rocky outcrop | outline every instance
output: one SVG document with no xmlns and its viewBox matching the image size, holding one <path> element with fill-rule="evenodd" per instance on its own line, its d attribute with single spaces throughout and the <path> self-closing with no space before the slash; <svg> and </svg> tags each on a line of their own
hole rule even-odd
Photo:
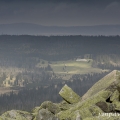
<svg viewBox="0 0 120 120">
<path fill-rule="evenodd" d="M 62 98 L 66 101 L 71 104 L 76 103 L 78 103 L 80 100 L 80 96 L 75 93 L 71 88 L 66 85 L 61 89 L 61 91 L 59 93 Z"/>
<path fill-rule="evenodd" d="M 33 118 L 32 114 L 29 113 L 24 111 L 14 110 L 10 110 L 12 111 L 8 111 L 3 114 L 0 116 L 0 120 L 32 120 Z"/>
<path fill-rule="evenodd" d="M 49 109 L 43 109 L 43 108 L 39 110 L 36 117 L 36 120 L 58 120 L 58 118 L 54 116 L 55 115 L 48 110 Z"/>
<path fill-rule="evenodd" d="M 53 103 L 50 101 L 46 101 L 41 104 L 41 106 L 37 107 L 34 108 L 31 113 L 20 111 L 15 110 L 9 111 L 5 113 L 0 116 L 0 120 L 119 120 L 120 114 L 120 71 L 117 71 L 115 70 L 109 74 L 102 79 L 100 80 L 91 87 L 86 93 L 86 94 L 81 97 L 78 95 L 70 88 L 66 85 L 63 87 L 59 93 L 63 100 L 61 103 Z"/>
</svg>

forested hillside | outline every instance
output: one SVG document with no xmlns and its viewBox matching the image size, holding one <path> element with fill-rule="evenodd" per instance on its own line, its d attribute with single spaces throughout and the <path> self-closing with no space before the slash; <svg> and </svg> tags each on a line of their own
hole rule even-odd
<svg viewBox="0 0 120 120">
<path fill-rule="evenodd" d="M 5 50 L 9 50 L 10 53 L 14 51 L 16 53 L 12 53 L 13 55 L 18 54 L 25 54 L 34 56 L 40 54 L 40 53 L 46 55 L 55 55 L 60 54 L 58 55 L 69 54 L 67 53 L 72 54 L 74 53 L 76 55 L 83 54 L 97 54 L 98 52 L 101 54 L 109 54 L 107 53 L 114 54 L 118 54 L 119 47 L 120 41 L 119 42 L 120 37 L 118 36 L 35 36 L 23 35 L 19 36 L 1 35 L 0 38 L 0 42 L 1 42 L 0 46 L 1 48 L 6 54 L 7 56 L 7 51 Z M 37 54 L 32 54 L 35 53 Z M 64 49 L 61 49 L 62 48 Z"/>
<path fill-rule="evenodd" d="M 1 86 L 26 86 L 27 84 L 37 80 L 39 81 L 42 79 L 61 79 L 61 77 L 56 77 L 56 68 L 57 70 L 59 69 L 54 67 L 55 65 L 55 61 L 61 61 L 72 60 L 72 66 L 74 67 L 76 63 L 73 62 L 74 61 L 78 58 L 83 59 L 87 59 L 90 64 L 84 63 L 88 65 L 92 71 L 91 72 L 104 70 L 108 69 L 111 70 L 116 69 L 120 69 L 120 56 L 119 58 L 120 45 L 119 36 L 34 36 L 24 35 L 18 36 L 12 35 L 14 36 L 6 35 L 1 35 L 0 38 L 0 68 L 1 72 L 0 79 Z M 65 62 L 61 69 L 65 70 L 67 69 L 63 67 L 65 67 L 72 69 L 68 66 L 65 66 Z M 66 76 L 70 70 L 69 70 L 63 75 Z M 96 70 L 92 68 L 101 68 L 98 70 Z M 87 73 L 91 71 L 85 71 L 83 73 Z M 44 64 L 46 59 L 47 63 L 48 64 Z M 77 72 L 79 68 L 75 68 Z M 80 69 L 83 71 L 84 67 Z M 54 60 L 54 64 L 50 64 L 53 62 Z M 88 67 L 85 68 L 88 70 Z M 61 72 L 60 69 L 59 72 Z M 68 77 L 71 78 L 71 76 Z M 80 65 L 79 63 L 78 66 Z"/>
<path fill-rule="evenodd" d="M 23 35 L 19 36 L 12 35 L 14 36 L 6 35 L 1 35 L 0 38 L 0 71 L 1 69 L 0 78 L 0 85 L 3 86 L 9 87 L 10 86 L 19 86 L 23 87 L 30 83 L 32 83 L 36 81 L 42 81 L 42 79 L 48 80 L 53 79 L 51 80 L 62 79 L 70 79 L 73 74 L 83 74 L 91 72 L 98 72 L 106 70 L 120 69 L 120 55 L 119 57 L 120 45 L 119 36 L 35 36 Z M 89 62 L 75 62 L 77 58 L 81 59 L 85 59 Z M 62 76 L 57 74 L 64 73 Z M 78 72 L 73 72 L 75 71 L 80 71 Z M 79 68 L 76 67 L 79 66 Z M 67 61 L 70 60 L 72 61 Z"/>
<path fill-rule="evenodd" d="M 12 109 L 16 109 L 28 111 L 31 111 L 33 107 L 38 106 L 43 102 L 49 100 L 53 102 L 58 102 L 62 101 L 62 100 L 58 93 L 59 93 L 60 89 L 66 84 L 72 88 L 75 92 L 81 96 L 86 93 L 88 89 L 96 82 L 100 79 L 107 74 L 109 73 L 107 72 L 105 72 L 100 74 L 96 74 L 90 75 L 91 74 L 79 75 L 75 75 L 71 77 L 74 79 L 67 81 L 62 81 L 58 83 L 52 83 L 48 85 L 50 86 L 43 86 L 39 83 L 37 83 L 36 87 L 34 87 L 31 89 L 23 88 L 25 89 L 21 90 L 18 94 L 13 93 L 15 92 L 10 92 L 9 95 L 7 95 L 5 94 L 0 96 L 0 114 L 4 113 L 4 112 Z"/>
<path fill-rule="evenodd" d="M 5 64 L 5 61 L 3 65 L 11 65 L 20 65 L 17 67 L 21 67 L 20 63 L 24 60 L 24 62 L 23 64 L 27 62 L 32 64 L 33 62 L 37 61 L 34 57 L 41 58 L 49 60 L 59 60 L 75 58 L 75 57 L 80 56 L 82 59 L 86 53 L 87 54 L 89 55 L 86 57 L 92 58 L 92 56 L 99 54 L 99 55 L 106 54 L 108 55 L 113 54 L 119 54 L 120 46 L 120 40 L 119 42 L 120 37 L 118 36 L 30 36 L 26 35 L 16 36 L 5 35 L 1 35 L 0 38 L 0 57 L 2 57 L 3 62 L 6 58 L 7 61 L 8 59 L 7 64 Z M 34 58 L 29 60 L 28 60 L 31 56 L 32 57 Z M 14 60 L 14 63 L 12 63 L 12 60 Z M 9 61 L 10 59 L 11 63 L 9 63 Z"/>
<path fill-rule="evenodd" d="M 15 35 L 12 36 L 8 35 L 1 35 L 0 38 L 0 94 L 4 94 L 0 96 L 0 107 L 1 109 L 0 114 L 7 110 L 14 109 L 19 109 L 28 111 L 32 108 L 40 104 L 45 100 L 51 100 L 56 102 L 60 101 L 58 94 L 58 92 L 64 84 L 68 84 L 71 88 L 79 94 L 82 95 L 97 81 L 112 70 L 115 69 L 120 70 L 120 57 L 119 53 L 120 49 L 120 36 L 43 36 Z"/>
</svg>

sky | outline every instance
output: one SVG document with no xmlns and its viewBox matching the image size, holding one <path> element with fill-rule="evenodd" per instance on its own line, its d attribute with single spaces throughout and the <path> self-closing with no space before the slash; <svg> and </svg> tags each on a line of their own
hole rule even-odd
<svg viewBox="0 0 120 120">
<path fill-rule="evenodd" d="M 31 23 L 48 26 L 84 26 L 103 25 L 113 25 L 120 24 L 120 0 L 0 0 L 0 24 L 20 23 Z"/>
</svg>

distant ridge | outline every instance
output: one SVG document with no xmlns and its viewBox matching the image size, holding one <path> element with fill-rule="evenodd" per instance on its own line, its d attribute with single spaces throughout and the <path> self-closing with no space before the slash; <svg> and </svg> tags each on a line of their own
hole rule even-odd
<svg viewBox="0 0 120 120">
<path fill-rule="evenodd" d="M 53 35 L 104 35 L 108 36 L 113 35 L 120 35 L 120 25 L 104 25 L 88 26 L 69 26 L 71 27 L 64 26 L 66 27 L 60 26 L 45 26 L 29 23 L 15 23 L 11 24 L 0 24 L 0 35 L 4 34 L 13 35 L 48 35 L 46 36 Z"/>
</svg>

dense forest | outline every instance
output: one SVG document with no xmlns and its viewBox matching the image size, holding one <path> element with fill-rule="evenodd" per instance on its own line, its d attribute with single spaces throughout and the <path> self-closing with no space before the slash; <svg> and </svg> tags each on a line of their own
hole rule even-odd
<svg viewBox="0 0 120 120">
<path fill-rule="evenodd" d="M 79 58 L 91 59 L 93 60 L 92 65 L 92 67 L 96 68 L 113 70 L 114 69 L 120 69 L 120 57 L 119 53 L 120 49 L 120 36 L 67 36 L 44 36 L 16 35 L 1 35 L 0 38 L 0 69 L 1 73 L 0 78 L 0 86 L 20 86 L 24 87 L 25 86 L 29 83 L 36 81 L 42 81 L 42 79 L 49 81 L 49 79 L 58 79 L 52 70 L 50 63 L 52 61 L 59 61 L 72 59 L 73 60 Z M 36 66 L 41 60 L 42 59 L 47 60 L 48 62 L 48 66 L 44 67 L 36 67 Z M 47 71 L 51 71 L 52 72 L 47 72 Z"/>
<path fill-rule="evenodd" d="M 75 55 L 84 54 L 98 54 L 96 53 L 103 54 L 119 54 L 118 50 L 120 49 L 119 47 L 120 41 L 119 42 L 120 37 L 118 36 L 35 36 L 23 35 L 19 36 L 1 35 L 0 38 L 0 43 L 1 41 L 0 47 L 2 47 L 3 48 L 1 52 L 1 53 L 3 52 L 7 54 L 7 50 L 11 50 L 8 52 L 11 53 L 14 55 L 19 55 L 23 53 L 25 56 L 25 54 L 29 56 L 30 55 L 33 57 L 39 54 L 39 56 L 42 55 L 45 57 L 46 55 L 53 56 L 58 54 L 61 55 L 67 54 L 68 57 L 68 52 L 71 57 L 74 53 Z M 14 53 L 11 52 L 15 51 L 14 52 Z M 35 53 L 37 54 L 32 54 Z M 14 49 L 13 47 L 14 45 Z M 64 49 L 61 49 L 62 48 Z M 115 49 L 112 49 L 113 48 Z"/>
<path fill-rule="evenodd" d="M 60 98 L 59 94 L 58 94 L 62 87 L 66 84 L 70 87 L 78 94 L 81 96 L 96 82 L 106 75 L 108 73 L 106 72 L 100 74 L 95 73 L 92 75 L 88 74 L 82 75 L 73 75 L 72 77 L 73 79 L 69 81 L 63 81 L 56 84 L 53 83 L 48 86 L 44 87 L 45 86 L 39 86 L 39 83 L 38 86 L 34 87 L 31 89 L 25 89 L 21 90 L 18 94 L 16 94 L 12 92 L 9 94 L 8 95 L 6 94 L 0 96 L 0 114 L 1 114 L 6 111 L 13 109 L 25 110 L 28 111 L 33 110 L 31 109 L 37 106 L 40 106 L 41 103 L 49 100 L 53 102 L 58 102 L 62 101 L 61 96 Z"/>
<path fill-rule="evenodd" d="M 0 38 L 0 88 L 8 88 L 13 92 L 2 94 L 0 89 L 0 113 L 12 109 L 18 109 L 30 111 L 34 107 L 41 104 L 44 100 L 50 100 L 54 102 L 59 102 L 61 100 L 58 94 L 60 89 L 66 84 L 72 88 L 76 92 L 81 96 L 97 81 L 112 70 L 116 69 L 119 70 L 120 68 L 120 57 L 119 53 L 120 49 L 120 36 L 80 36 L 82 35 L 74 36 L 45 36 L 15 35 L 1 35 Z M 86 61 L 79 62 L 75 61 L 78 59 Z M 58 66 L 61 65 L 60 68 L 55 66 Z M 92 68 L 92 70 L 89 74 L 89 72 Z M 66 80 L 62 79 L 66 77 Z M 85 72 L 80 72 L 83 70 Z"/>
<path fill-rule="evenodd" d="M 72 59 L 79 56 L 79 57 L 84 58 L 86 54 L 87 59 L 88 58 L 96 58 L 96 56 L 104 55 L 109 55 L 107 56 L 114 55 L 119 55 L 120 47 L 120 37 L 118 36 L 35 36 L 23 35 L 19 36 L 1 35 L 0 38 L 0 66 L 13 66 L 31 68 L 37 63 L 39 59 L 36 58 L 47 59 L 48 61 L 55 60 L 61 60 Z"/>
</svg>

